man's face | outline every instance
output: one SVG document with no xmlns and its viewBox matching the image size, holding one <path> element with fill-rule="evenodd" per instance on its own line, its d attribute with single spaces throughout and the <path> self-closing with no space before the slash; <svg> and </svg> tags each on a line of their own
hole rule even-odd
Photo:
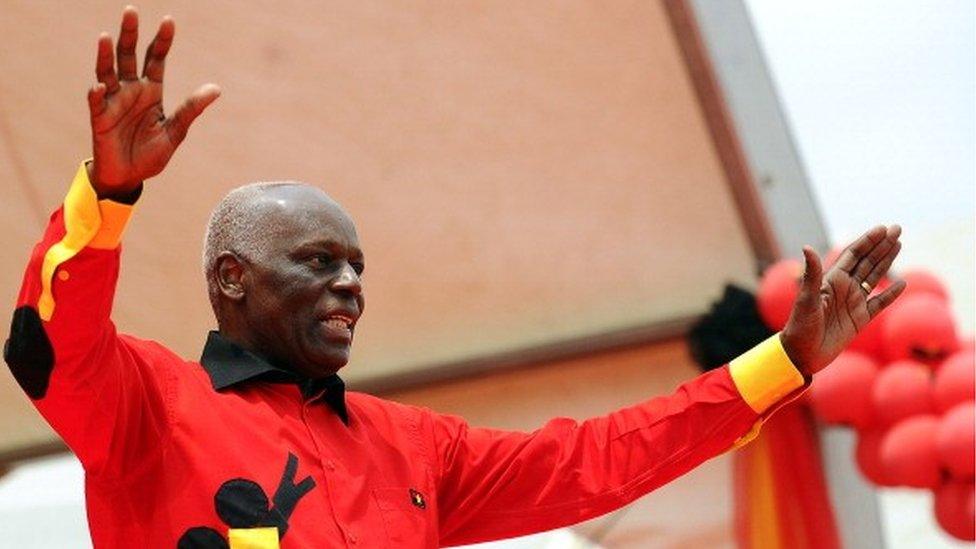
<svg viewBox="0 0 976 549">
<path fill-rule="evenodd" d="M 245 294 L 243 302 L 243 321 L 254 349 L 282 367 L 310 377 L 321 377 L 332 374 L 348 362 L 355 325 L 365 307 L 360 278 L 365 265 L 353 222 L 340 206 L 319 190 L 308 186 L 289 185 L 270 188 L 261 198 L 262 230 L 266 230 L 266 244 L 257 255 L 244 261 L 243 281 Z"/>
</svg>

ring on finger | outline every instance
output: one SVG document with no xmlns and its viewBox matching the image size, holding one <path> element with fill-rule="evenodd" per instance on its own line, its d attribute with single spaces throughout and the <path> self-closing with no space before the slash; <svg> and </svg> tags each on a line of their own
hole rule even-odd
<svg viewBox="0 0 976 549">
<path fill-rule="evenodd" d="M 862 281 L 861 283 L 860 281 L 860 287 L 868 294 L 872 293 L 872 288 L 870 284 L 866 281 Z"/>
</svg>

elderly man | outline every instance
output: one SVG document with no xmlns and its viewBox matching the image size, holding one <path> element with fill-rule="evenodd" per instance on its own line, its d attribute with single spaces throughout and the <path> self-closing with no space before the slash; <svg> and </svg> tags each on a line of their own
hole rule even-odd
<svg viewBox="0 0 976 549">
<path fill-rule="evenodd" d="M 899 282 L 873 298 L 869 292 L 887 271 L 900 248 L 898 226 L 873 228 L 846 249 L 825 277 L 818 256 L 808 247 L 802 289 L 786 329 L 724 367 L 689 381 L 673 393 L 581 423 L 557 418 L 531 434 L 471 428 L 462 419 L 346 391 L 337 373 L 347 362 L 357 321 L 363 311 L 363 256 L 353 222 L 342 208 L 318 188 L 294 182 L 253 184 L 233 191 L 217 206 L 207 229 L 204 270 L 219 331 L 211 332 L 199 362 L 183 360 L 157 343 L 117 333 L 110 317 L 123 229 L 146 180 L 162 171 L 195 118 L 220 95 L 217 86 L 203 85 L 168 118 L 162 108 L 163 65 L 174 36 L 174 22 L 165 17 L 147 51 L 141 77 L 136 62 L 137 13 L 126 8 L 115 53 L 109 35 L 99 37 L 95 84 L 89 92 L 94 159 L 83 163 L 28 266 L 5 352 L 7 364 L 33 403 L 78 456 L 86 470 L 87 505 L 92 536 L 97 547 L 435 547 L 516 536 L 572 524 L 611 511 L 690 470 L 711 457 L 749 441 L 768 414 L 800 392 L 905 286 Z"/>
</svg>

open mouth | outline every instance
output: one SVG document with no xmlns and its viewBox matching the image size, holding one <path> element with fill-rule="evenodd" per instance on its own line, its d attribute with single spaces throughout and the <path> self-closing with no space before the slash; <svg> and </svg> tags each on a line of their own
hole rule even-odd
<svg viewBox="0 0 976 549">
<path fill-rule="evenodd" d="M 347 342 L 351 340 L 353 330 L 355 325 L 356 319 L 344 313 L 333 313 L 324 318 L 321 323 L 325 330 L 329 339 L 341 340 Z"/>
<path fill-rule="evenodd" d="M 331 315 L 324 320 L 325 324 L 331 328 L 338 329 L 351 329 L 354 323 L 354 320 L 343 315 Z"/>
</svg>

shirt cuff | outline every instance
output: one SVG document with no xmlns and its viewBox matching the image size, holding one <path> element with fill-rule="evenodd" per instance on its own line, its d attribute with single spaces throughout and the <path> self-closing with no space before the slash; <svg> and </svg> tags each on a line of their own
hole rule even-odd
<svg viewBox="0 0 976 549">
<path fill-rule="evenodd" d="M 43 258 L 41 272 L 41 293 L 38 300 L 38 311 L 41 318 L 47 322 L 51 319 L 55 306 L 53 294 L 53 278 L 58 267 L 76 255 L 86 247 L 110 250 L 118 247 L 127 222 L 134 207 L 110 200 L 98 200 L 97 194 L 88 178 L 87 159 L 80 166 L 65 197 L 62 210 L 65 233 L 62 239 L 48 248 Z"/>
<path fill-rule="evenodd" d="M 64 202 L 66 231 L 84 234 L 90 239 L 84 245 L 97 249 L 114 249 L 119 246 L 123 234 L 135 205 L 126 204 L 108 199 L 99 200 L 95 191 L 88 177 L 87 164 L 90 158 L 81 163 Z M 74 220 L 81 221 L 79 228 L 70 226 Z"/>
<path fill-rule="evenodd" d="M 89 243 L 87 247 L 98 249 L 114 249 L 119 246 L 123 234 L 135 206 L 121 203 L 106 199 L 98 201 L 97 205 L 101 219 L 101 223 L 98 230 Z"/>
<path fill-rule="evenodd" d="M 807 381 L 788 357 L 782 345 L 779 334 L 777 333 L 730 362 L 729 371 L 735 385 L 743 399 L 756 413 L 761 415 L 792 393 L 806 385 Z"/>
</svg>

